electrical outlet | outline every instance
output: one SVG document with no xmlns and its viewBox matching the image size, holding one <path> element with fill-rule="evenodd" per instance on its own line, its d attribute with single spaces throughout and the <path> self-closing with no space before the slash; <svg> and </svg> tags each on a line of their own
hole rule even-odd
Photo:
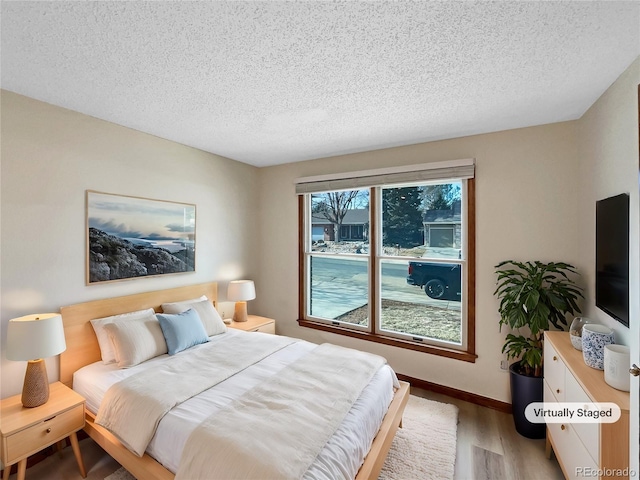
<svg viewBox="0 0 640 480">
<path fill-rule="evenodd" d="M 218 311 L 220 315 L 223 319 L 227 319 L 232 317 L 233 316 L 234 308 L 234 303 L 232 302 L 219 302 L 217 308 L 218 306 Z"/>
</svg>

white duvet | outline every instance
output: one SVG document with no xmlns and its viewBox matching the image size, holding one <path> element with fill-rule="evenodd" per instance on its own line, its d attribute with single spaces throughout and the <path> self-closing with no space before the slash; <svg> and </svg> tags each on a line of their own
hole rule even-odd
<svg viewBox="0 0 640 480">
<path fill-rule="evenodd" d="M 172 472 L 176 472 L 186 441 L 194 429 L 216 411 L 226 407 L 268 377 L 274 375 L 312 350 L 317 345 L 302 341 L 292 344 L 208 390 L 173 408 L 161 421 L 146 451 Z M 393 396 L 393 387 L 398 385 L 395 375 L 388 366 L 383 366 L 377 373 L 353 406 L 336 432 L 323 449 L 305 474 L 303 478 L 354 478 L 369 448 Z M 114 365 L 105 365 L 100 362 L 85 367 L 74 374 L 74 388 L 87 399 L 87 408 L 93 412 L 97 412 L 101 400 L 110 386 L 122 379 L 151 367 L 165 360 L 168 356 L 164 355 L 129 369 L 119 369 Z M 226 338 L 238 335 L 263 335 L 256 333 L 247 333 L 230 329 L 228 333 L 211 338 L 211 342 L 224 342 Z M 194 347 L 193 352 L 200 347 Z"/>
<path fill-rule="evenodd" d="M 282 336 L 243 335 L 230 337 L 227 341 L 214 344 L 210 342 L 197 349 L 178 354 L 152 368 L 130 376 L 111 386 L 106 393 L 96 416 L 95 423 L 108 429 L 130 450 L 140 456 L 144 454 L 152 438 L 161 419 L 174 407 L 231 377 L 290 344 L 295 340 Z"/>
</svg>

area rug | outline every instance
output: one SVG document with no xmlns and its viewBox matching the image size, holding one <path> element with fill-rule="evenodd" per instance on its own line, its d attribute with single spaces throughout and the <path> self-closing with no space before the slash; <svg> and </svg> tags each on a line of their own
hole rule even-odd
<svg viewBox="0 0 640 480">
<path fill-rule="evenodd" d="M 458 408 L 454 405 L 437 402 L 411 395 L 404 413 L 402 428 L 397 431 L 390 450 L 382 469 L 379 479 L 390 480 L 408 480 L 412 479 L 431 480 L 453 479 L 456 455 L 457 437 Z"/>
<path fill-rule="evenodd" d="M 411 395 L 406 408 L 403 421 L 403 427 L 397 431 L 379 478 L 381 480 L 407 480 L 411 479 L 432 480 L 453 479 L 456 451 L 458 408 L 453 405 L 433 401 Z M 104 480 L 135 480 L 124 468 L 119 469 Z"/>
</svg>

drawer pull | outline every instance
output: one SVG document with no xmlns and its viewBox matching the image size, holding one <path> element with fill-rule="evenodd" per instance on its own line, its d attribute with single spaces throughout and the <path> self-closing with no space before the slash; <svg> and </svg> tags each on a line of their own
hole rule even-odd
<svg viewBox="0 0 640 480">
<path fill-rule="evenodd" d="M 557 361 L 557 356 L 553 356 L 553 361 Z"/>
<path fill-rule="evenodd" d="M 47 435 L 49 433 L 51 433 L 51 428 L 47 428 L 46 431 Z"/>
<path fill-rule="evenodd" d="M 560 429 L 564 431 L 566 428 L 564 424 L 561 424 Z"/>
<path fill-rule="evenodd" d="M 559 395 L 560 392 L 560 389 L 556 389 L 556 391 Z"/>
</svg>

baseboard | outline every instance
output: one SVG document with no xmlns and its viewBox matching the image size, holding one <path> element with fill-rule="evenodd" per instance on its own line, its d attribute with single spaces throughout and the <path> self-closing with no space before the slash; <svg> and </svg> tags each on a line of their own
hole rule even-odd
<svg viewBox="0 0 640 480">
<path fill-rule="evenodd" d="M 397 374 L 399 380 L 409 382 L 412 386 L 437 393 L 442 394 L 458 399 L 489 408 L 506 413 L 511 414 L 512 412 L 511 404 L 479 395 L 449 387 L 401 374 Z"/>
</svg>

